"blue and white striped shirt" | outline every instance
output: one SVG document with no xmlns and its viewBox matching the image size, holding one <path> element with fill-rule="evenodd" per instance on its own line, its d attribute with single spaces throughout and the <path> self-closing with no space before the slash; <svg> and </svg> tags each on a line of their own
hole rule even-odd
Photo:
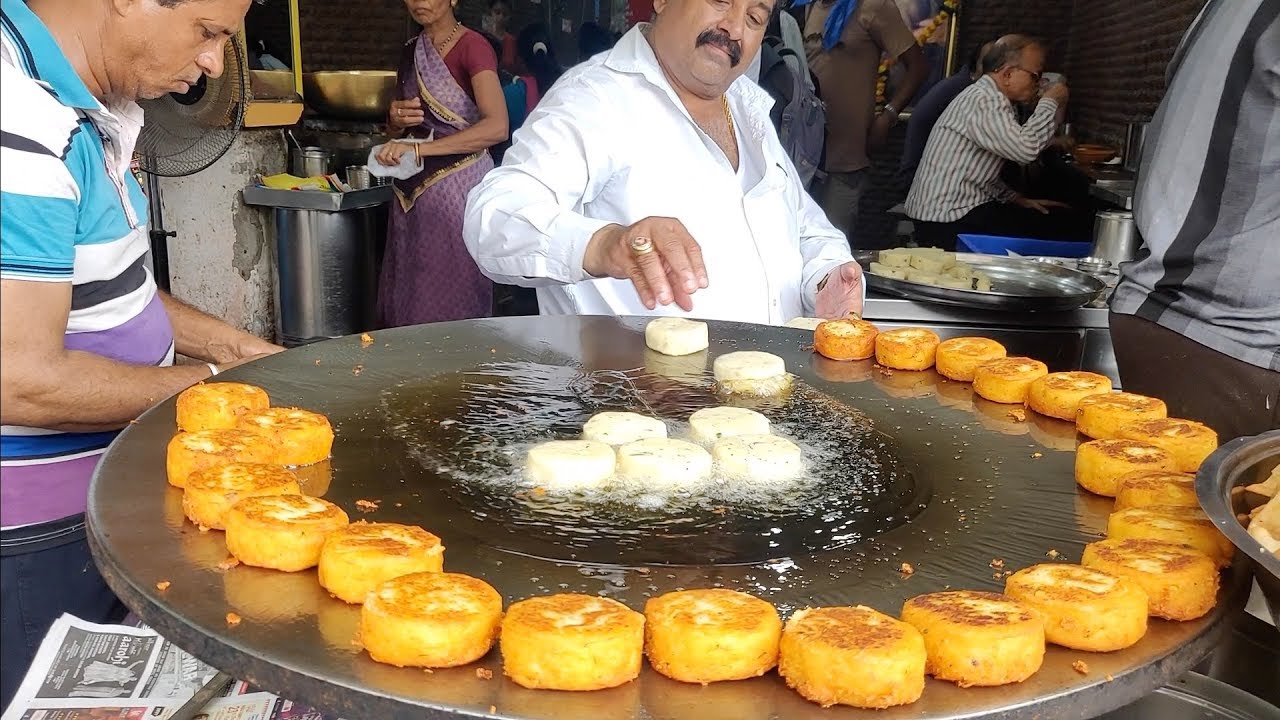
<svg viewBox="0 0 1280 720">
<path fill-rule="evenodd" d="M 142 121 L 142 109 L 132 103 L 109 109 L 92 96 L 40 19 L 20 0 L 4 0 L 0 72 L 0 279 L 71 284 L 72 297 L 65 338 L 65 348 L 91 352 L 126 363 L 162 366 L 173 362 L 173 333 L 149 267 L 146 200 L 129 167 Z M 89 473 L 115 433 L 68 433 L 39 428 L 4 426 L 0 432 L 0 525 L 8 527 L 52 520 L 82 511 Z M 22 332 L 22 327 L 3 327 L 4 333 Z"/>
</svg>

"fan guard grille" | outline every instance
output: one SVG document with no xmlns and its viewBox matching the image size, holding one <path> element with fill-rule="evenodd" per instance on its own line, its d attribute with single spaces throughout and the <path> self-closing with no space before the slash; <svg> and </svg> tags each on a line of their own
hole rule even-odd
<svg viewBox="0 0 1280 720">
<path fill-rule="evenodd" d="M 250 95 L 246 58 L 239 38 L 233 37 L 225 46 L 224 71 L 218 78 L 206 78 L 203 83 L 203 95 L 199 86 L 185 96 L 168 95 L 139 103 L 144 110 L 144 126 L 138 139 L 136 150 L 141 170 L 160 176 L 173 177 L 191 175 L 212 165 L 230 148 L 244 120 L 245 107 Z"/>
</svg>

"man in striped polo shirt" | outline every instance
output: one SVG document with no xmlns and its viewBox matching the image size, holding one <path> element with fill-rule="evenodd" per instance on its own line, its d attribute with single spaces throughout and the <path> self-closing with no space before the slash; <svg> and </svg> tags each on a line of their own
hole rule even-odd
<svg viewBox="0 0 1280 720">
<path fill-rule="evenodd" d="M 1069 93 L 1064 83 L 1055 83 L 1039 94 L 1045 62 L 1045 48 L 1036 40 L 1019 34 L 1002 37 L 982 59 L 985 74 L 956 97 L 939 118 L 929 137 L 905 205 L 906 212 L 916 223 L 916 239 L 919 244 L 954 250 L 958 233 L 969 233 L 1050 239 L 1088 239 L 1088 227 L 1064 221 L 1063 203 L 1022 197 L 999 178 L 1006 161 L 1029 165 L 1049 145 L 1064 114 Z M 1025 123 L 1020 123 L 1013 103 L 1035 103 L 1035 111 Z"/>
<path fill-rule="evenodd" d="M 1119 373 L 1125 389 L 1166 399 L 1171 415 L 1204 421 L 1225 440 L 1280 428 L 1280 0 L 1210 0 L 1184 37 L 1169 67 L 1169 86 L 1148 131 L 1134 203 L 1136 223 L 1144 242 L 1135 262 L 1121 264 L 1121 279 L 1112 298 L 1110 324 Z"/>
<path fill-rule="evenodd" d="M 146 0 L 75 2 L 64 0 L 3 0 L 3 34 L 0 46 L 0 218 L 0 423 L 0 602 L 3 702 L 7 706 L 48 625 L 64 611 L 95 622 L 119 619 L 123 611 L 94 568 L 84 535 L 85 494 L 97 459 L 118 430 L 155 403 L 219 370 L 280 349 L 159 293 L 149 267 L 145 199 L 129 167 L 143 116 L 135 100 L 186 91 L 204 74 L 219 75 L 226 40 L 241 27 L 250 0 Z M 174 366 L 175 352 L 202 362 Z"/>
</svg>

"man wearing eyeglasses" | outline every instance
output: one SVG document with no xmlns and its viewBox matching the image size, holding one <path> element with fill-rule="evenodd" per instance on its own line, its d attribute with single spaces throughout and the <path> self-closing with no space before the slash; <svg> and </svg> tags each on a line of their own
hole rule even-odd
<svg viewBox="0 0 1280 720">
<path fill-rule="evenodd" d="M 981 61 L 986 74 L 958 96 L 941 115 L 929 138 L 905 205 L 908 215 L 916 221 L 916 239 L 919 244 L 954 250 L 958 233 L 970 233 L 1048 239 L 1088 239 L 1069 236 L 1077 230 L 1057 217 L 1066 204 L 1023 197 L 999 178 L 1006 160 L 1025 165 L 1035 160 L 1050 143 L 1064 115 L 1069 94 L 1065 83 L 1055 82 L 1040 92 L 1046 54 L 1043 44 L 1030 37 L 1013 35 L 999 39 Z M 1036 105 L 1028 121 L 1020 124 L 1014 104 Z"/>
</svg>

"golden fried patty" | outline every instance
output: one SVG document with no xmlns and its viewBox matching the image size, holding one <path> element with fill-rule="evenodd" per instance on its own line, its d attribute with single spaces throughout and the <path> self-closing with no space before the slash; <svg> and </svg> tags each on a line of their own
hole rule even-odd
<svg viewBox="0 0 1280 720">
<path fill-rule="evenodd" d="M 976 394 L 992 402 L 1008 404 L 1025 404 L 1031 384 L 1039 378 L 1048 374 L 1048 368 L 1043 362 L 1027 357 L 1007 357 L 982 363 L 974 371 L 973 386 Z"/>
<path fill-rule="evenodd" d="M 1098 541 L 1086 546 L 1082 560 L 1084 566 L 1131 579 L 1144 589 L 1149 598 L 1149 615 L 1171 620 L 1184 621 L 1198 618 L 1208 613 L 1216 603 L 1219 584 L 1218 570 L 1209 555 L 1186 546 L 1155 540 L 1129 538 Z"/>
<path fill-rule="evenodd" d="M 1079 401 L 1075 420 L 1079 431 L 1088 437 L 1095 439 L 1114 439 L 1119 437 L 1119 427 L 1139 420 L 1164 418 L 1167 414 L 1166 404 L 1158 399 L 1126 392 L 1114 392 L 1089 396 Z"/>
<path fill-rule="evenodd" d="M 321 549 L 328 535 L 349 523 L 349 518 L 341 508 L 323 499 L 298 494 L 248 497 L 240 500 L 225 515 L 225 538 L 228 551 L 244 564 L 286 571 L 297 571 L 315 566 L 319 561 Z"/>
<path fill-rule="evenodd" d="M 1028 407 L 1040 414 L 1066 420 L 1075 420 L 1080 402 L 1087 397 L 1112 392 L 1112 383 L 1108 377 L 1095 373 L 1079 371 L 1051 373 L 1034 381 L 1029 388 L 1027 402 Z"/>
<path fill-rule="evenodd" d="M 818 325 L 814 333 L 814 348 L 820 355 L 833 360 L 842 361 L 865 360 L 875 355 L 876 340 L 879 330 L 874 324 L 864 320 L 848 318 L 847 319 L 829 320 Z"/>
<path fill-rule="evenodd" d="M 218 429 L 232 429 L 237 427 L 240 417 L 248 413 L 266 410 L 270 404 L 268 395 L 263 389 L 248 384 L 228 382 L 199 383 L 181 392 L 176 399 L 176 421 L 179 429 L 188 432 Z"/>
<path fill-rule="evenodd" d="M 797 611 L 785 625 L 781 639 L 778 671 L 788 685 L 805 698 L 826 707 L 839 704 L 862 708 L 885 708 L 915 702 L 923 694 L 926 663 L 926 647 L 920 632 L 910 625 L 863 606 L 808 609 Z"/>
<path fill-rule="evenodd" d="M 651 665 L 660 673 L 677 680 L 704 684 L 717 681 L 742 679 L 762 675 L 776 665 L 782 624 L 776 610 L 770 603 L 745 593 L 724 589 L 706 589 L 672 592 L 649 600 L 645 607 L 645 649 Z"/>
<path fill-rule="evenodd" d="M 1164 471 L 1139 471 L 1119 477 L 1114 509 L 1121 510 L 1133 507 L 1144 507 L 1156 505 L 1167 505 L 1191 507 L 1200 507 L 1194 485 L 1194 475 L 1183 473 Z"/>
<path fill-rule="evenodd" d="M 884 367 L 902 370 L 926 370 L 932 368 L 935 362 L 937 349 L 940 343 L 938 335 L 932 331 L 924 328 L 907 327 L 881 332 L 875 337 L 875 354 L 877 362 Z"/>
<path fill-rule="evenodd" d="M 301 492 L 300 484 L 293 472 L 283 466 L 258 463 L 230 463 L 194 472 L 187 479 L 183 494 L 183 508 L 186 515 L 192 522 L 203 528 L 220 530 L 224 528 L 225 515 L 236 502 L 246 497 L 265 495 L 297 494 Z"/>
<path fill-rule="evenodd" d="M 1016 572 L 1006 580 L 1005 594 L 1014 600 L 1035 610 L 1045 622 L 1045 639 L 1055 644 L 1079 650 L 1103 652 L 1126 648 L 1138 642 L 1147 631 L 1148 601 L 1145 591 L 1132 580 L 1078 565 L 1060 564 L 1040 564 Z"/>
<path fill-rule="evenodd" d="M 1167 506 L 1130 507 L 1113 513 L 1108 518 L 1107 535 L 1109 539 L 1123 539 L 1132 538 L 1158 540 L 1187 546 L 1207 554 L 1219 568 L 1229 565 L 1234 554 L 1234 546 L 1199 507 Z"/>
<path fill-rule="evenodd" d="M 241 418 L 239 428 L 258 433 L 271 440 L 277 451 L 276 462 L 284 465 L 303 466 L 319 462 L 330 456 L 334 437 L 334 433 L 327 418 L 323 415 L 298 408 L 280 407 L 249 414 Z"/>
<path fill-rule="evenodd" d="M 399 576 L 422 572 L 440 572 L 443 567 L 444 547 L 438 537 L 419 527 L 392 523 L 375 523 L 357 522 L 335 531 L 326 539 L 319 558 L 318 577 L 320 584 L 334 596 L 348 603 L 357 604 L 364 602 L 368 593 L 383 582 Z"/>
<path fill-rule="evenodd" d="M 612 599 L 576 594 L 560 594 L 527 599 L 511 605 L 502 623 L 500 643 L 505 674 L 518 684 L 527 688 L 584 691 L 614 687 L 631 681 L 639 675 L 644 645 L 645 616 Z"/>
<path fill-rule="evenodd" d="M 220 465 L 237 462 L 254 463 L 275 463 L 274 449 L 267 439 L 257 434 L 235 429 L 179 432 L 169 442 L 166 452 L 166 470 L 169 483 L 180 488 L 185 487 L 187 479 L 192 473 Z"/>
<path fill-rule="evenodd" d="M 1075 468 L 1075 479 L 1080 486 L 1093 493 L 1108 497 L 1116 497 L 1120 478 L 1136 472 L 1156 472 L 1176 470 L 1176 464 L 1172 456 L 1164 450 L 1150 444 L 1129 440 L 1095 440 L 1081 444 L 1077 449 Z"/>
<path fill-rule="evenodd" d="M 949 379 L 964 382 L 972 382 L 977 367 L 985 362 L 1006 357 L 1007 351 L 1003 345 L 991 339 L 979 337 L 957 337 L 941 342 L 936 351 L 936 368 L 940 374 Z"/>
<path fill-rule="evenodd" d="M 502 598 L 492 586 L 476 578 L 456 573 L 424 572 L 399 576 L 383 583 L 370 592 L 361 610 L 359 642 L 375 661 L 402 667 L 444 668 L 468 664 L 484 657 L 497 637 L 502 615 Z"/>
<path fill-rule="evenodd" d="M 1163 448 L 1173 456 L 1180 472 L 1195 473 L 1203 462 L 1218 446 L 1218 438 L 1216 432 L 1204 424 L 1188 420 L 1172 418 L 1139 420 L 1120 427 L 1118 432 L 1120 437 L 1147 443 Z"/>
<path fill-rule="evenodd" d="M 902 608 L 902 620 L 917 628 L 923 636 L 928 657 L 927 672 L 937 678 L 954 682 L 961 687 L 999 685 L 1024 681 L 1041 667 L 1045 651 L 1045 633 L 1043 620 L 1029 609 L 1000 594 L 974 591 L 948 591 L 918 596 L 907 601 Z"/>
</svg>

